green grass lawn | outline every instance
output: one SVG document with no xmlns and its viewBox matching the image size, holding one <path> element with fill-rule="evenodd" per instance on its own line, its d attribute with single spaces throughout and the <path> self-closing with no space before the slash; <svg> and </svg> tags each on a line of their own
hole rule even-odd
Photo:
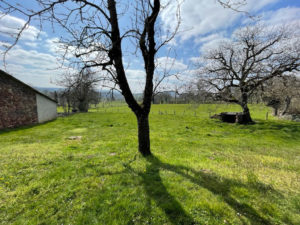
<svg viewBox="0 0 300 225">
<path fill-rule="evenodd" d="M 300 224 L 300 123 L 281 121 L 272 117 L 269 109 L 259 105 L 251 106 L 252 116 L 257 123 L 249 126 L 223 123 L 208 118 L 210 114 L 223 111 L 237 111 L 239 107 L 228 105 L 154 105 L 150 117 L 152 157 L 144 158 L 137 153 L 137 129 L 135 116 L 123 104 L 110 105 L 102 105 L 85 114 L 74 114 L 45 124 L 0 132 L 0 224 L 106 224 L 266 224 Z M 68 140 L 69 136 L 82 136 L 82 140 Z M 269 120 L 264 119 L 269 110 Z"/>
</svg>

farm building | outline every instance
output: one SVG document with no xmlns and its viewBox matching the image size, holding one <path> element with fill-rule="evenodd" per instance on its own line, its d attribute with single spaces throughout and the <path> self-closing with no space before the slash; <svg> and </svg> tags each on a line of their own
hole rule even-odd
<svg viewBox="0 0 300 225">
<path fill-rule="evenodd" d="M 17 79 L 14 77 L 1 70 L 0 71 L 0 129 L 17 127 L 19 126 L 28 125 L 45 122 L 57 118 L 57 102 L 51 98 Z"/>
</svg>

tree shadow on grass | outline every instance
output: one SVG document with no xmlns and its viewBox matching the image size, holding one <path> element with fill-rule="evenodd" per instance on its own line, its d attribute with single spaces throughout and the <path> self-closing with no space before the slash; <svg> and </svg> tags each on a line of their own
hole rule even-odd
<svg viewBox="0 0 300 225">
<path fill-rule="evenodd" d="M 149 198 L 155 200 L 156 204 L 164 211 L 169 220 L 173 224 L 196 224 L 193 220 L 184 209 L 180 203 L 170 194 L 166 188 L 163 183 L 160 174 L 160 170 L 161 168 L 158 162 L 150 159 L 151 164 L 147 165 L 145 173 L 139 174 L 141 176 L 144 187 L 147 194 Z"/>
<path fill-rule="evenodd" d="M 189 216 L 182 206 L 179 201 L 178 201 L 170 194 L 165 186 L 162 181 L 160 174 L 161 165 L 159 160 L 155 156 L 150 156 L 145 158 L 151 163 L 147 165 L 145 172 L 136 172 L 129 164 L 123 164 L 126 169 L 142 178 L 142 183 L 144 187 L 146 193 L 149 198 L 147 200 L 147 208 L 150 212 L 151 208 L 151 198 L 155 201 L 158 207 L 162 209 L 165 213 L 170 223 L 178 225 L 181 224 L 198 224 L 194 222 L 191 216 Z"/>
<path fill-rule="evenodd" d="M 183 166 L 177 166 L 162 162 L 156 156 L 148 156 L 147 161 L 151 164 L 148 164 L 145 173 L 136 173 L 142 178 L 142 182 L 145 190 L 149 198 L 154 200 L 158 206 L 164 211 L 169 220 L 173 224 L 181 224 L 190 225 L 199 223 L 194 221 L 192 217 L 186 212 L 179 201 L 175 199 L 175 197 L 171 195 L 163 184 L 160 174 L 160 170 L 165 170 L 173 172 L 187 179 L 191 182 L 207 190 L 220 197 L 234 210 L 248 219 L 251 224 L 258 224 L 271 225 L 272 223 L 268 220 L 260 215 L 254 208 L 247 204 L 241 203 L 230 195 L 230 187 L 242 187 L 249 188 L 249 184 L 245 184 L 233 179 L 221 178 L 214 174 L 196 170 Z M 279 194 L 273 189 L 262 184 L 257 187 L 261 191 L 270 191 Z M 126 165 L 127 169 L 134 171 L 129 165 Z M 242 217 L 242 222 L 245 222 Z"/>
</svg>

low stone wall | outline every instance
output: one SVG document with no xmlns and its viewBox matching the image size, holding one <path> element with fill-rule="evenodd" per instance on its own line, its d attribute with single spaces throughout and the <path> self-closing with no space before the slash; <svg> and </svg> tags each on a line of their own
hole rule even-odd
<svg viewBox="0 0 300 225">
<path fill-rule="evenodd" d="M 249 117 L 247 117 L 247 115 L 242 112 L 223 112 L 219 114 L 216 114 L 210 117 L 212 119 L 218 119 L 222 121 L 223 122 L 231 123 L 248 124 L 254 124 L 254 122 L 250 120 L 249 121 Z"/>
<path fill-rule="evenodd" d="M 7 128 L 11 128 L 20 126 L 25 125 L 34 124 L 38 122 L 37 108 L 36 101 L 36 93 L 32 90 L 26 86 L 21 84 L 13 79 L 11 79 L 4 75 L 0 74 L 0 129 Z"/>
</svg>

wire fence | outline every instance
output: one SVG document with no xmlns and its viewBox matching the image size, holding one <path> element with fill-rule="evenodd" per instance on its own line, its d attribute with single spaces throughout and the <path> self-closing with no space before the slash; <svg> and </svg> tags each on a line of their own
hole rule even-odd
<svg viewBox="0 0 300 225">
<path fill-rule="evenodd" d="M 196 106 L 189 104 L 184 105 L 184 104 L 179 105 L 171 104 L 170 105 L 164 104 L 160 105 L 154 104 L 156 105 L 152 105 L 150 115 L 169 116 L 183 116 L 196 117 L 209 118 L 214 115 L 223 112 L 237 112 L 241 111 L 239 106 L 230 104 L 200 104 Z M 93 107 L 89 110 L 90 112 L 107 113 L 111 113 L 126 114 L 131 113 L 131 109 L 123 102 L 107 102 L 105 103 L 101 103 Z M 271 113 L 271 109 L 261 104 L 255 105 L 250 106 L 252 112 L 256 118 L 267 120 L 273 118 Z"/>
</svg>

